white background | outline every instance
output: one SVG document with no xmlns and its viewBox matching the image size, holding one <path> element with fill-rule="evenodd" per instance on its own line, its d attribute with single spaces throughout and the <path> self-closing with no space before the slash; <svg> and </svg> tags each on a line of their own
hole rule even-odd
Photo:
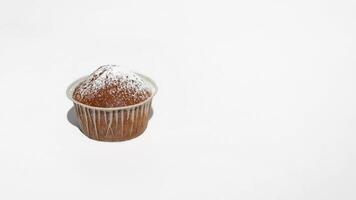
<svg viewBox="0 0 356 200">
<path fill-rule="evenodd" d="M 0 0 L 0 188 L 0 199 L 240 199 L 261 199 L 265 200 L 286 199 L 328 200 L 335 199 L 349 200 L 356 199 L 356 87 L 356 1 L 319 0 L 285 1 L 279 0 L 261 1 L 203 1 L 196 0 L 166 1 L 151 0 L 119 1 L 115 0 L 91 1 Z M 67 113 L 73 104 L 65 96 L 66 87 L 77 78 L 90 73 L 102 64 L 121 64 L 152 77 L 160 88 L 154 100 L 154 114 L 145 133 L 134 140 L 118 143 L 97 142 L 87 138 L 67 120 Z"/>
</svg>

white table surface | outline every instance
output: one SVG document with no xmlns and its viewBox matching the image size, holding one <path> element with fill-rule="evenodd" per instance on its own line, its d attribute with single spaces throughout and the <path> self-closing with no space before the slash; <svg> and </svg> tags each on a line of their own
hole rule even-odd
<svg viewBox="0 0 356 200">
<path fill-rule="evenodd" d="M 90 1 L 0 0 L 0 192 L 0 199 L 184 199 L 253 199 L 274 200 L 278 199 L 313 200 L 356 200 L 356 1 L 321 1 L 313 0 L 291 1 L 224 1 L 185 0 L 181 1 L 136 0 L 132 1 Z M 154 100 L 154 114 L 145 133 L 134 140 L 117 143 L 103 143 L 87 139 L 66 117 L 72 105 L 65 95 L 66 87 L 77 78 L 93 71 L 99 65 L 108 63 L 126 65 L 153 78 L 160 88 Z"/>
</svg>

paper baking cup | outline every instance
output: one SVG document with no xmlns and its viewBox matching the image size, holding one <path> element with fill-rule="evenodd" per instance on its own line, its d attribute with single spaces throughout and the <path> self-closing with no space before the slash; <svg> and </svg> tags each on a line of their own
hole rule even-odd
<svg viewBox="0 0 356 200">
<path fill-rule="evenodd" d="M 157 86 L 151 79 L 143 75 L 136 73 L 141 78 L 148 84 L 151 89 L 151 96 L 144 101 L 138 104 L 123 107 L 105 108 L 89 106 L 79 102 L 74 99 L 73 96 L 74 91 L 79 84 L 84 81 L 87 77 L 80 78 L 69 86 L 67 90 L 67 96 L 74 104 L 76 115 L 81 131 L 88 137 L 95 140 L 104 141 L 122 141 L 134 138 L 142 134 L 146 129 L 150 116 L 152 100 L 157 91 Z"/>
</svg>

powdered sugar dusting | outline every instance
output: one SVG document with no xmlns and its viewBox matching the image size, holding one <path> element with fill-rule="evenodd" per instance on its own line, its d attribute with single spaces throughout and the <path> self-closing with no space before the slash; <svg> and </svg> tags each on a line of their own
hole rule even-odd
<svg viewBox="0 0 356 200">
<path fill-rule="evenodd" d="M 134 102 L 138 102 L 143 100 L 147 98 L 150 90 L 149 85 L 141 79 L 138 75 L 131 71 L 117 65 L 105 65 L 100 67 L 94 72 L 83 82 L 78 86 L 76 90 L 75 95 L 79 100 L 88 101 L 91 99 L 95 98 L 98 100 L 102 97 L 100 91 L 109 88 L 108 93 L 114 98 L 118 101 L 123 101 L 118 103 L 118 105 L 126 105 L 125 100 L 131 99 Z"/>
<path fill-rule="evenodd" d="M 117 84 L 123 89 L 131 89 L 137 92 L 143 91 L 148 89 L 147 85 L 137 74 L 117 65 L 105 65 L 100 67 L 94 72 L 89 76 L 87 80 L 83 82 L 83 83 L 79 89 L 80 94 L 83 96 L 95 93 L 99 90 L 111 85 Z"/>
</svg>

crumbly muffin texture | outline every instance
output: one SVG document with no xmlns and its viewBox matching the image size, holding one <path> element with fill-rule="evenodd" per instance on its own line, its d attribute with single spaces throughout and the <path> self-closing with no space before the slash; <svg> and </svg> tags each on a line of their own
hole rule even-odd
<svg viewBox="0 0 356 200">
<path fill-rule="evenodd" d="M 119 66 L 115 65 L 105 65 L 100 67 L 88 77 L 88 78 L 78 85 L 73 94 L 73 98 L 79 102 L 88 105 L 96 107 L 102 107 L 106 108 L 115 107 L 120 107 L 132 105 L 140 103 L 144 101 L 150 97 L 151 93 L 149 85 L 141 78 L 136 74 Z"/>
</svg>

